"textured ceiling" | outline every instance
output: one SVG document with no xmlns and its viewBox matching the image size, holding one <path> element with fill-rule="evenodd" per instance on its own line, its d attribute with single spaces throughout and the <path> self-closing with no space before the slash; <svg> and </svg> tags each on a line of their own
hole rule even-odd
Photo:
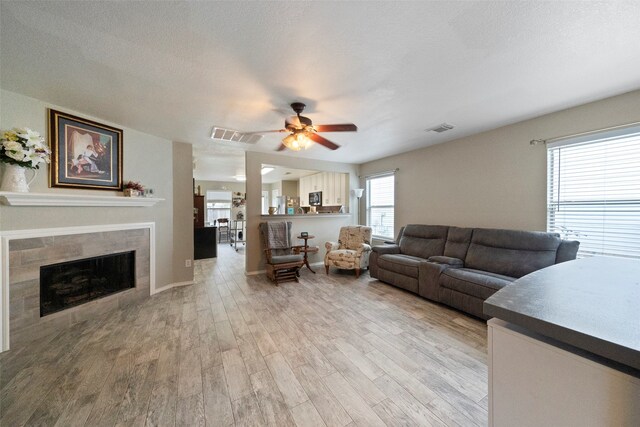
<svg viewBox="0 0 640 427">
<path fill-rule="evenodd" d="M 212 125 L 247 131 L 280 128 L 293 100 L 308 103 L 307 115 L 317 123 L 353 122 L 359 126 L 359 133 L 323 134 L 343 147 L 335 152 L 316 146 L 305 152 L 285 155 L 358 163 L 453 139 L 583 103 L 640 88 L 640 2 L 264 2 L 48 2 L 0 1 L 1 87 L 172 140 L 194 143 L 199 157 L 210 155 L 231 167 L 243 167 L 242 155 L 230 153 L 229 145 L 208 139 Z M 271 134 L 248 150 L 272 152 L 283 135 Z M 456 125 L 455 130 L 439 135 L 423 130 L 445 121 Z"/>
</svg>

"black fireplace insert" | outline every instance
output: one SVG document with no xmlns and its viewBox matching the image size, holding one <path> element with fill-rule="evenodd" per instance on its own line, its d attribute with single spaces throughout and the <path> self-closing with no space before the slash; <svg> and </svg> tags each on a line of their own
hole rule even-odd
<svg viewBox="0 0 640 427">
<path fill-rule="evenodd" d="M 135 287 L 135 251 L 118 253 L 43 266 L 40 269 L 40 313 L 41 317 L 78 305 Z"/>
</svg>

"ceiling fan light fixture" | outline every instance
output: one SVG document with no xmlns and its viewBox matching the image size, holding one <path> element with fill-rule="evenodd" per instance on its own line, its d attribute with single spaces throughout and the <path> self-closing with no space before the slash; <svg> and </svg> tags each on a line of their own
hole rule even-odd
<svg viewBox="0 0 640 427">
<path fill-rule="evenodd" d="M 296 132 L 289 135 L 282 140 L 283 145 L 291 150 L 295 151 L 299 151 L 303 149 L 307 149 L 313 145 L 313 141 L 306 135 L 306 132 Z"/>
<path fill-rule="evenodd" d="M 313 141 L 308 136 L 307 132 L 301 132 L 296 135 L 299 144 L 306 150 L 307 149 L 313 145 Z"/>
<path fill-rule="evenodd" d="M 292 134 L 290 134 L 282 140 L 282 144 L 289 149 L 295 151 L 300 151 L 302 147 L 300 145 L 297 140 L 296 135 Z"/>
</svg>

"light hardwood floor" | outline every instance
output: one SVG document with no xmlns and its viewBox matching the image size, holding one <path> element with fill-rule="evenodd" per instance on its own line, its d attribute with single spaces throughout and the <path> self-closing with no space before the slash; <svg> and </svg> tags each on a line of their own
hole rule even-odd
<svg viewBox="0 0 640 427">
<path fill-rule="evenodd" d="M 371 279 L 366 272 L 357 280 L 351 271 L 325 273 L 321 267 L 315 275 L 303 268 L 300 283 L 285 283 L 276 287 L 263 276 L 244 276 L 244 256 L 221 244 L 219 258 L 195 262 L 195 285 L 163 292 L 134 307 L 130 307 L 61 332 L 57 336 L 0 354 L 0 425 L 83 426 L 199 426 L 389 426 L 442 425 L 481 426 L 487 424 L 486 323 Z"/>
</svg>

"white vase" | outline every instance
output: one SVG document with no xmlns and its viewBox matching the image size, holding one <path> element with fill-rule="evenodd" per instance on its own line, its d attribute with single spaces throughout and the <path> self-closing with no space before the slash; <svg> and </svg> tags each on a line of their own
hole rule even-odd
<svg viewBox="0 0 640 427">
<path fill-rule="evenodd" d="M 14 192 L 23 192 L 21 193 L 29 192 L 29 186 L 35 178 L 37 174 L 37 170 L 33 169 L 34 175 L 29 181 L 27 181 L 25 168 L 17 165 L 9 164 L 5 164 L 4 172 L 2 182 L 1 191 Z"/>
</svg>

